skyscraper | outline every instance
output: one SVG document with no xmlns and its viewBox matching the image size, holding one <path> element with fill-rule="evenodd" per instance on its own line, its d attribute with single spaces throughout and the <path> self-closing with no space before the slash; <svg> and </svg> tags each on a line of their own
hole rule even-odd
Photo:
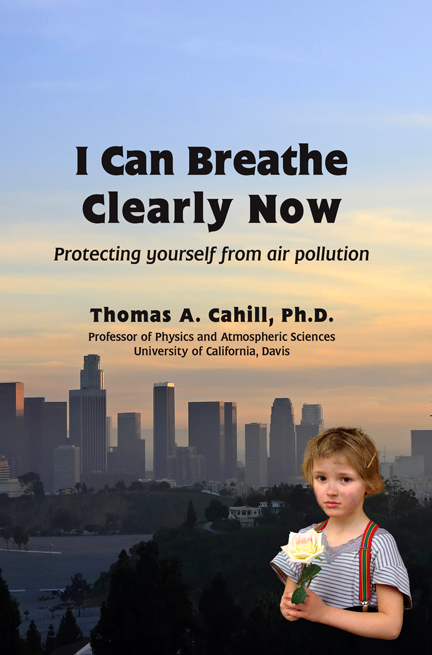
<svg viewBox="0 0 432 655">
<path fill-rule="evenodd" d="M 118 446 L 112 449 L 112 452 L 108 454 L 109 471 L 123 471 L 136 472 L 139 478 L 145 478 L 145 441 L 141 437 L 141 414 L 134 412 L 129 412 L 125 413 L 118 413 L 117 424 L 118 442 Z"/>
<path fill-rule="evenodd" d="M 269 443 L 270 447 L 269 470 L 269 484 L 273 486 L 284 482 L 288 482 L 289 477 L 296 477 L 296 440 L 294 424 L 294 416 L 291 402 L 289 398 L 275 398 L 271 412 L 270 435 Z"/>
<path fill-rule="evenodd" d="M 212 480 L 220 480 L 224 479 L 225 446 L 224 403 L 217 401 L 209 402 L 188 402 L 188 441 L 190 447 L 195 447 L 197 454 L 204 456 L 205 460 L 205 478 L 207 481 Z"/>
<path fill-rule="evenodd" d="M 168 477 L 168 462 L 167 458 L 175 455 L 175 405 L 174 384 L 169 382 L 155 383 L 153 390 L 153 442 L 154 464 L 153 475 L 155 479 L 162 479 Z"/>
<path fill-rule="evenodd" d="M 245 479 L 246 483 L 252 486 L 256 490 L 267 485 L 267 424 L 251 423 L 245 425 Z"/>
<path fill-rule="evenodd" d="M 302 417 L 300 425 L 296 425 L 296 442 L 297 464 L 297 475 L 302 476 L 301 466 L 304 458 L 304 454 L 308 441 L 319 434 L 324 429 L 324 425 L 322 408 L 320 404 L 303 404 L 302 411 Z"/>
<path fill-rule="evenodd" d="M 106 392 L 104 388 L 104 375 L 100 367 L 100 359 L 99 355 L 92 354 L 84 357 L 84 367 L 80 374 L 81 389 L 69 391 L 69 405 L 70 419 L 69 423 L 70 437 L 70 444 L 80 447 L 81 472 L 106 471 L 107 467 L 106 405 Z"/>
<path fill-rule="evenodd" d="M 305 403 L 302 407 L 302 414 L 301 425 L 317 425 L 319 428 L 319 432 L 324 430 L 324 424 L 322 406 L 319 404 L 309 404 Z"/>
<path fill-rule="evenodd" d="M 238 475 L 237 470 L 237 402 L 225 402 L 224 407 L 225 444 L 225 470 L 224 475 L 225 479 L 237 479 Z"/>
<path fill-rule="evenodd" d="M 89 389 L 102 390 L 105 388 L 104 379 L 104 371 L 100 369 L 100 356 L 95 354 L 89 354 L 88 356 L 84 356 L 84 366 L 80 373 L 80 389 Z"/>
<path fill-rule="evenodd" d="M 5 456 L 8 460 L 11 467 L 11 478 L 26 472 L 28 456 L 25 446 L 24 429 L 24 384 L 20 382 L 12 382 L 8 383 L 0 383 L 0 456 Z"/>
<path fill-rule="evenodd" d="M 432 477 L 432 430 L 411 430 L 411 455 L 415 456 L 424 455 L 424 475 L 428 477 Z"/>
<path fill-rule="evenodd" d="M 188 424 L 189 446 L 195 447 L 197 454 L 205 456 L 206 464 L 206 480 L 218 480 L 222 481 L 228 478 L 237 478 L 237 407 L 235 402 L 211 401 L 203 402 L 189 402 L 188 407 Z"/>
<path fill-rule="evenodd" d="M 41 397 L 24 398 L 24 413 L 25 433 L 28 452 L 28 470 L 38 473 L 46 491 L 54 492 L 54 448 L 67 445 L 67 402 L 45 402 L 45 398 Z"/>
</svg>

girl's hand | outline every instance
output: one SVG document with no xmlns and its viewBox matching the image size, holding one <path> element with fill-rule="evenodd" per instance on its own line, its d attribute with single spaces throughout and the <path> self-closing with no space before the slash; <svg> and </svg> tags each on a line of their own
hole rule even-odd
<svg viewBox="0 0 432 655">
<path fill-rule="evenodd" d="M 327 608 L 327 607 L 320 597 L 311 590 L 307 588 L 306 591 L 306 598 L 304 602 L 298 605 L 291 604 L 292 592 L 285 592 L 282 597 L 280 607 L 282 615 L 289 621 L 294 621 L 303 618 L 313 622 L 317 622 L 324 623 L 324 618 Z"/>
</svg>

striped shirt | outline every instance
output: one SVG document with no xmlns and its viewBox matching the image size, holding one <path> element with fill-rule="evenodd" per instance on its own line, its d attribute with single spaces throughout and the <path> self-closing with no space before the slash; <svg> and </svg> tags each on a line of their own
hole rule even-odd
<svg viewBox="0 0 432 655">
<path fill-rule="evenodd" d="M 362 535 L 343 544 L 332 548 L 328 545 L 324 531 L 322 541 L 326 551 L 321 562 L 317 562 L 322 569 L 309 587 L 328 605 L 344 609 L 360 605 L 359 596 L 359 551 L 362 539 Z M 403 594 L 405 610 L 412 608 L 408 574 L 394 539 L 391 534 L 384 529 L 379 528 L 372 539 L 371 554 L 371 587 L 370 608 L 377 608 L 376 584 L 382 584 L 395 587 Z M 281 551 L 270 563 L 281 581 L 285 584 L 288 576 L 296 582 L 301 575 L 302 564 L 291 562 L 285 552 Z M 318 526 L 314 524 L 299 531 L 304 532 Z"/>
</svg>

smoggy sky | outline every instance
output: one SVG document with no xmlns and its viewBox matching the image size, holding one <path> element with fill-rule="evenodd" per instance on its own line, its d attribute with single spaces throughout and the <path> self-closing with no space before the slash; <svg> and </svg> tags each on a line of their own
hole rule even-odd
<svg viewBox="0 0 432 655">
<path fill-rule="evenodd" d="M 1 381 L 23 381 L 26 395 L 66 401 L 69 389 L 77 388 L 84 354 L 99 353 L 105 372 L 109 415 L 124 411 L 142 411 L 142 428 L 152 428 L 152 383 L 165 380 L 176 383 L 177 427 L 186 428 L 188 400 L 237 400 L 239 425 L 254 421 L 267 423 L 274 397 L 291 397 L 299 421 L 303 402 L 323 404 L 325 424 L 362 425 L 390 455 L 409 452 L 409 430 L 430 428 L 431 224 L 430 4 L 426 2 L 317 2 L 185 2 L 38 0 L 0 0 L 1 125 L 0 359 Z M 334 343 L 288 343 L 291 355 L 268 357 L 137 357 L 130 343 L 89 343 L 88 333 L 111 332 L 219 332 L 311 332 L 336 334 Z M 188 176 L 188 146 L 206 146 L 213 150 L 274 150 L 280 154 L 301 142 L 325 154 L 336 149 L 348 154 L 347 176 L 240 176 L 228 163 L 225 176 Z M 82 203 L 90 194 L 118 191 L 122 203 L 136 196 L 147 206 L 150 198 L 193 198 L 193 191 L 202 191 L 205 198 L 234 199 L 224 227 L 210 234 L 206 224 L 194 224 L 191 211 L 185 213 L 185 224 L 91 224 L 82 215 Z M 313 224 L 308 209 L 299 223 L 249 224 L 249 194 L 276 194 L 279 203 L 287 198 L 342 198 L 335 224 Z M 101 168 L 101 152 L 116 144 L 128 150 L 171 150 L 174 157 L 174 176 L 110 176 Z M 262 249 L 262 262 L 145 264 L 147 249 L 203 248 Z M 116 310 L 170 309 L 173 319 L 168 325 L 93 324 L 89 308 L 107 306 Z M 100 249 L 142 249 L 141 262 L 53 262 L 55 248 Z M 209 308 L 266 306 L 275 326 L 214 324 L 207 318 Z M 369 249 L 369 262 L 293 262 L 294 251 L 318 248 Z M 280 323 L 281 307 L 326 308 L 335 321 L 319 325 Z M 88 176 L 76 176 L 76 146 L 88 146 Z M 267 262 L 266 252 L 280 246 L 292 252 L 287 262 Z M 180 324 L 177 319 L 185 306 L 201 317 L 201 323 Z"/>
</svg>

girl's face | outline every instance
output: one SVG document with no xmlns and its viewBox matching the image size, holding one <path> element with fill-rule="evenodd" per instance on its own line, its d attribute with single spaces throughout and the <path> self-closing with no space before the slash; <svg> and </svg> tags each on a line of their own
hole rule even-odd
<svg viewBox="0 0 432 655">
<path fill-rule="evenodd" d="M 314 461 L 313 472 L 313 485 L 316 498 L 319 505 L 329 517 L 351 517 L 362 513 L 365 495 L 368 490 L 365 484 L 359 476 L 357 472 L 343 457 L 333 456 Z"/>
</svg>

